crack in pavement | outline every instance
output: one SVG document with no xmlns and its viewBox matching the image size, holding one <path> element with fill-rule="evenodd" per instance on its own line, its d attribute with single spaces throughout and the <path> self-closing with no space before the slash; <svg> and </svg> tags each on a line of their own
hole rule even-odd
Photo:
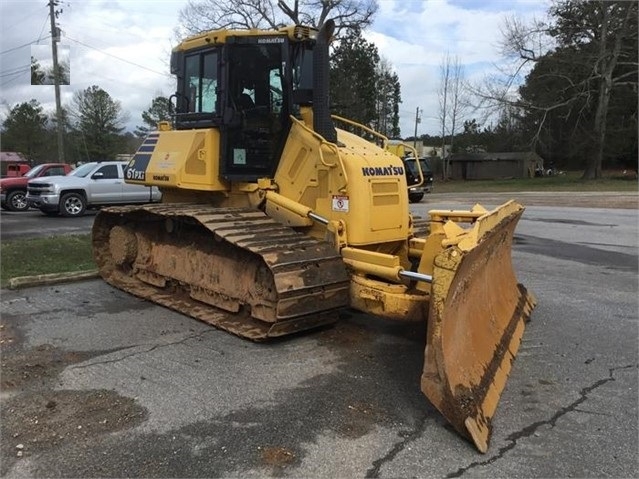
<svg viewBox="0 0 639 479">
<path fill-rule="evenodd" d="M 584 409 L 579 408 L 575 408 L 574 411 L 584 413 L 582 414 L 597 415 L 607 417 L 614 417 L 614 414 L 611 414 L 602 412 L 592 411 Z"/>
<path fill-rule="evenodd" d="M 200 338 L 205 334 L 217 331 L 215 330 L 207 330 L 199 333 L 187 336 L 179 340 L 154 345 L 144 350 L 137 350 L 123 356 L 113 359 L 92 362 L 80 365 L 68 367 L 68 369 L 81 369 L 99 365 L 119 362 L 134 356 L 151 352 L 157 349 L 180 344 L 192 339 Z M 135 345 L 128 348 L 124 348 L 122 350 L 139 348 L 142 345 Z M 222 356 L 222 352 L 212 348 L 208 348 Z"/>
<path fill-rule="evenodd" d="M 591 385 L 581 389 L 579 398 L 572 403 L 556 412 L 550 419 L 535 422 L 516 432 L 509 435 L 506 440 L 511 442 L 499 449 L 496 455 L 484 461 L 473 462 L 467 466 L 460 468 L 456 471 L 445 476 L 447 478 L 456 478 L 461 476 L 473 468 L 491 464 L 502 458 L 508 452 L 516 446 L 519 439 L 529 437 L 535 433 L 538 428 L 544 425 L 549 425 L 554 428 L 559 419 L 566 414 L 578 410 L 577 407 L 588 399 L 588 395 L 594 390 L 607 383 L 616 380 L 614 376 L 615 372 L 626 369 L 637 368 L 639 364 L 632 364 L 613 368 L 609 368 L 609 377 L 597 381 Z"/>
<path fill-rule="evenodd" d="M 393 460 L 398 454 L 404 450 L 407 445 L 417 439 L 423 434 L 426 424 L 428 416 L 425 414 L 419 422 L 417 427 L 412 431 L 411 430 L 401 431 L 397 434 L 403 438 L 393 446 L 387 454 L 373 462 L 371 468 L 366 472 L 365 477 L 368 478 L 375 478 L 379 477 L 380 469 L 384 464 Z"/>
</svg>

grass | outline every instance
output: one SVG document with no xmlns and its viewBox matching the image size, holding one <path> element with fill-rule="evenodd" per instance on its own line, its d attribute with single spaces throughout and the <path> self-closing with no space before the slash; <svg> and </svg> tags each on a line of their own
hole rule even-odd
<svg viewBox="0 0 639 479">
<path fill-rule="evenodd" d="M 10 279 L 15 277 L 54 273 L 74 272 L 93 269 L 97 268 L 93 260 L 90 234 L 82 235 L 65 235 L 40 238 L 11 240 L 0 243 L 0 287 L 6 287 Z"/>
<path fill-rule="evenodd" d="M 598 180 L 581 180 L 581 172 L 566 172 L 565 174 L 549 177 L 497 180 L 443 181 L 435 178 L 433 193 L 489 192 L 546 191 L 615 191 L 619 192 L 630 191 L 636 192 L 638 188 L 638 180 L 610 175 Z"/>
</svg>

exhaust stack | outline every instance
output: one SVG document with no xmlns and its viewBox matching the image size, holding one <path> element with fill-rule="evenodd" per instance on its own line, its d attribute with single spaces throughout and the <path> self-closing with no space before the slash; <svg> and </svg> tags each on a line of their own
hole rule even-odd
<svg viewBox="0 0 639 479">
<path fill-rule="evenodd" d="M 337 133 L 331 117 L 329 88 L 330 90 L 329 75 L 330 70 L 329 63 L 329 44 L 335 28 L 335 20 L 329 19 L 323 25 L 318 33 L 313 56 L 313 130 L 328 141 L 333 143 L 337 143 Z"/>
</svg>

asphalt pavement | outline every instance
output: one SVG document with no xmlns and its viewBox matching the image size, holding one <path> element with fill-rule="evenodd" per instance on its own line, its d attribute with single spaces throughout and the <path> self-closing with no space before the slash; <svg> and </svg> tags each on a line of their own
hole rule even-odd
<svg viewBox="0 0 639 479">
<path fill-rule="evenodd" d="M 2 440 L 0 474 L 7 477 L 638 477 L 638 440 L 638 210 L 530 206 L 517 227 L 513 256 L 518 279 L 536 294 L 538 301 L 495 417 L 490 450 L 483 456 L 453 431 L 419 391 L 425 332 L 423 325 L 392 323 L 348 310 L 336 326 L 266 344 L 251 343 L 119 291 L 98 280 L 2 292 Z M 433 202 L 412 206 L 416 213 L 445 206 Z"/>
</svg>

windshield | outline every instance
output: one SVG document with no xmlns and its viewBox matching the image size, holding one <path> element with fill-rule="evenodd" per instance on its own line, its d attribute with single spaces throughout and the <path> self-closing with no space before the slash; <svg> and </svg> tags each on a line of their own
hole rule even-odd
<svg viewBox="0 0 639 479">
<path fill-rule="evenodd" d="M 405 160 L 406 169 L 408 170 L 408 173 L 414 177 L 418 177 L 420 175 L 419 174 L 415 160 L 413 158 L 409 158 Z"/>
<path fill-rule="evenodd" d="M 40 171 L 44 168 L 44 165 L 39 165 L 26 172 L 23 176 L 25 177 L 32 178 L 37 176 Z"/>
<path fill-rule="evenodd" d="M 423 174 L 432 174 L 432 172 L 428 160 L 424 158 L 420 158 L 419 160 L 421 169 L 422 169 Z"/>
<path fill-rule="evenodd" d="M 407 158 L 405 161 L 406 167 L 410 174 L 416 177 L 419 177 L 419 173 L 414 158 Z M 428 175 L 432 174 L 430 166 L 427 159 L 423 158 L 420 158 L 419 161 L 422 172 L 424 175 Z"/>
<path fill-rule="evenodd" d="M 85 177 L 95 168 L 96 164 L 97 163 L 87 163 L 85 164 L 80 166 L 71 172 L 68 176 Z"/>
</svg>

